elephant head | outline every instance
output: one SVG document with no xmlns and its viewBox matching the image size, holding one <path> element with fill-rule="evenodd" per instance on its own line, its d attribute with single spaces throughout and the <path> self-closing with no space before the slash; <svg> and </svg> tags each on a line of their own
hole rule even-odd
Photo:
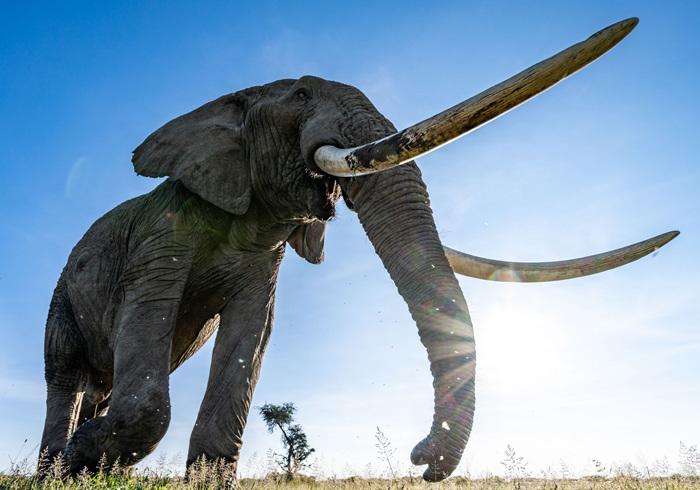
<svg viewBox="0 0 700 490">
<path fill-rule="evenodd" d="M 458 465 L 471 431 L 474 410 L 475 348 L 472 324 L 455 272 L 483 279 L 533 281 L 565 279 L 607 270 L 643 256 L 676 236 L 674 231 L 620 250 L 571 261 L 532 264 L 500 262 L 468 255 L 443 247 L 435 227 L 425 184 L 413 159 L 461 136 L 541 92 L 603 54 L 634 28 L 637 19 L 630 19 L 614 25 L 511 78 L 423 122 L 399 132 L 357 88 L 309 76 L 295 80 L 282 80 L 221 97 L 165 125 L 135 150 L 133 161 L 137 172 L 149 176 L 169 176 L 182 182 L 189 190 L 231 214 L 242 217 L 263 211 L 277 221 L 291 224 L 287 240 L 298 253 L 313 263 L 322 261 L 325 225 L 335 212 L 335 203 L 342 195 L 349 208 L 356 212 L 366 233 L 408 307 L 427 352 L 434 381 L 434 417 L 428 435 L 412 450 L 412 463 L 429 465 L 423 478 L 436 482 L 450 475 Z"/>
</svg>

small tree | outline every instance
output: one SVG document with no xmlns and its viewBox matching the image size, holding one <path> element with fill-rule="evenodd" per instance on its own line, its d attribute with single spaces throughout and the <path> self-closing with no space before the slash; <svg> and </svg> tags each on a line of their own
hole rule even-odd
<svg viewBox="0 0 700 490">
<path fill-rule="evenodd" d="M 315 450 L 308 445 L 307 437 L 303 430 L 299 424 L 293 424 L 296 408 L 293 403 L 285 403 L 281 405 L 266 404 L 259 408 L 259 412 L 266 424 L 269 432 L 273 433 L 276 427 L 279 429 L 282 435 L 281 439 L 286 452 L 285 455 L 276 454 L 277 457 L 276 462 L 279 466 L 286 474 L 290 480 L 302 469 L 308 465 L 306 461 Z"/>
</svg>

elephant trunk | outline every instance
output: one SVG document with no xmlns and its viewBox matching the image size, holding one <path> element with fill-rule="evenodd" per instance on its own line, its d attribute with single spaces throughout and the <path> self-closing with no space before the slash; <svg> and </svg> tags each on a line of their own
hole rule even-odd
<svg viewBox="0 0 700 490">
<path fill-rule="evenodd" d="M 446 257 L 435 226 L 427 192 L 418 167 L 413 163 L 384 172 L 353 179 L 339 179 L 346 199 L 356 212 L 372 244 L 405 301 L 418 328 L 420 338 L 428 353 L 434 388 L 434 416 L 429 435 L 414 448 L 410 458 L 414 464 L 429 464 L 423 478 L 429 481 L 439 481 L 450 475 L 458 465 L 471 431 L 474 409 L 475 348 L 472 325 L 464 297 Z"/>
</svg>

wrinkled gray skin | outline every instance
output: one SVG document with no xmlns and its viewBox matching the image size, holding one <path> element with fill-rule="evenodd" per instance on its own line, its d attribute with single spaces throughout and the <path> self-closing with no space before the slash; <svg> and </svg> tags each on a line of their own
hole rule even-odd
<svg viewBox="0 0 700 490">
<path fill-rule="evenodd" d="M 97 221 L 74 248 L 58 283 L 50 307 L 45 338 L 45 369 L 48 397 L 42 445 L 51 457 L 64 453 L 71 471 L 95 468 L 103 452 L 109 461 L 132 465 L 152 452 L 167 430 L 170 419 L 169 374 L 195 353 L 218 328 L 206 393 L 190 441 L 188 465 L 201 455 L 237 463 L 245 422 L 272 325 L 277 274 L 286 243 L 312 264 L 322 261 L 325 227 L 341 194 L 350 208 L 354 210 L 410 311 L 428 355 L 435 388 L 434 420 L 428 436 L 411 453 L 413 464 L 430 464 L 423 477 L 434 482 L 446 477 L 457 467 L 470 433 L 474 407 L 474 347 L 472 327 L 464 297 L 443 252 L 419 169 L 412 163 L 385 172 L 352 179 L 330 177 L 319 172 L 313 162 L 314 150 L 325 143 L 347 148 L 378 139 L 396 130 L 360 91 L 353 87 L 312 77 L 282 80 L 222 97 L 166 124 L 134 151 L 133 163 L 139 175 L 170 177 L 150 193 L 125 202 Z"/>
</svg>

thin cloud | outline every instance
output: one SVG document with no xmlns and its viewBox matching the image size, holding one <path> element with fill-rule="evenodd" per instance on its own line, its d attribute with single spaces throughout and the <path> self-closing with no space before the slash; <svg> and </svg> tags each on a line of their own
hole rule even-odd
<svg viewBox="0 0 700 490">
<path fill-rule="evenodd" d="M 82 156 L 75 160 L 70 169 L 66 178 L 64 188 L 65 196 L 69 198 L 74 197 L 76 189 L 78 185 L 82 171 L 88 162 L 88 158 Z"/>
</svg>

